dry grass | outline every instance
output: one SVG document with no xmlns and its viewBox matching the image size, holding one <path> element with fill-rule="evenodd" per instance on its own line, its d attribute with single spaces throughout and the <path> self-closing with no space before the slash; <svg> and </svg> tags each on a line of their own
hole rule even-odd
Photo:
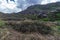
<svg viewBox="0 0 60 40">
<path fill-rule="evenodd" d="M 60 34 L 55 34 L 55 32 L 52 31 L 52 30 L 48 31 L 50 27 L 51 28 L 52 26 L 55 26 L 56 24 L 55 22 L 40 22 L 40 21 L 36 21 L 36 20 L 35 21 L 32 21 L 32 20 L 18 21 L 18 22 L 17 21 L 10 21 L 10 22 L 6 22 L 6 24 L 8 26 L 8 29 L 7 28 L 2 29 L 2 28 L 0 29 L 0 40 L 60 40 Z M 11 29 L 11 27 L 14 27 L 17 28 L 18 30 L 15 30 L 15 29 Z M 23 30 L 28 30 L 28 31 L 24 31 L 28 33 L 22 33 L 23 32 Z M 41 28 L 39 30 L 36 30 L 37 28 Z M 51 35 L 50 32 L 52 31 L 53 34 Z M 45 34 L 45 32 L 48 32 L 48 34 Z M 44 29 L 44 31 L 42 29 Z M 42 34 L 43 32 L 44 34 Z M 22 28 L 22 27 L 24 27 Z M 19 32 L 18 31 L 19 30 Z M 30 32 L 30 31 L 32 31 Z M 10 27 L 9 26 L 10 26 Z M 19 29 L 18 29 L 19 28 Z M 20 29 L 21 28 L 21 29 Z M 27 29 L 26 28 L 27 28 Z M 46 30 L 47 30 L 47 31 Z M 37 32 L 38 31 L 38 32 Z"/>
<path fill-rule="evenodd" d="M 34 33 L 28 34 L 20 33 L 13 30 L 10 30 L 10 34 L 3 40 L 60 40 L 60 36 L 56 35 L 57 36 L 47 35 L 42 35 L 38 33 Z"/>
<path fill-rule="evenodd" d="M 7 37 L 5 36 L 8 36 L 9 32 L 7 28 L 2 29 L 1 27 L 0 30 L 0 40 L 5 40 L 3 39 Z"/>
<path fill-rule="evenodd" d="M 32 21 L 28 20 L 30 21 L 24 20 L 26 21 L 16 22 L 9 22 L 7 23 L 8 27 L 9 25 L 14 29 L 19 32 L 25 33 L 29 33 L 36 32 L 43 34 L 50 34 L 52 30 L 50 26 L 48 26 L 52 23 L 47 24 L 49 23 L 44 22 Z"/>
</svg>

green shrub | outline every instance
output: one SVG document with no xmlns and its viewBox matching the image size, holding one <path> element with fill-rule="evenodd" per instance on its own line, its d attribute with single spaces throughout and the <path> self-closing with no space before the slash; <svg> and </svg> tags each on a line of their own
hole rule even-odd
<svg viewBox="0 0 60 40">
<path fill-rule="evenodd" d="M 4 26 L 5 24 L 1 19 L 0 22 L 0 28 Z"/>
<path fill-rule="evenodd" d="M 50 21 L 60 21 L 60 12 L 56 12 L 54 13 L 50 13 L 48 14 L 49 20 Z"/>
<path fill-rule="evenodd" d="M 43 19 L 39 19 L 42 21 L 49 21 L 49 18 L 41 18 Z"/>
<path fill-rule="evenodd" d="M 55 34 L 59 34 L 60 36 L 60 25 L 54 25 L 56 26 L 52 26 L 53 33 Z"/>
</svg>

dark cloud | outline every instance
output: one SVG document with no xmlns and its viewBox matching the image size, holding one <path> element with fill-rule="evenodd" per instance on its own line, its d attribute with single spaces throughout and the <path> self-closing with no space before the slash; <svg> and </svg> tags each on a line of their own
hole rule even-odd
<svg viewBox="0 0 60 40">
<path fill-rule="evenodd" d="M 11 1 L 15 2 L 15 0 L 10 0 Z M 7 1 L 7 4 L 9 0 L 5 0 Z"/>
</svg>

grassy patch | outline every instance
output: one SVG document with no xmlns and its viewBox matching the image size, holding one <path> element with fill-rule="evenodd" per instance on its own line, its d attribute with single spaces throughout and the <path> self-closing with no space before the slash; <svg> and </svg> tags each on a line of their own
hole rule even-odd
<svg viewBox="0 0 60 40">
<path fill-rule="evenodd" d="M 5 27 L 5 21 L 4 23 L 1 19 L 0 21 L 0 27 L 1 29 L 4 25 Z"/>
<path fill-rule="evenodd" d="M 60 33 L 60 26 L 56 26 L 56 29 L 55 29 L 57 33 Z"/>
</svg>

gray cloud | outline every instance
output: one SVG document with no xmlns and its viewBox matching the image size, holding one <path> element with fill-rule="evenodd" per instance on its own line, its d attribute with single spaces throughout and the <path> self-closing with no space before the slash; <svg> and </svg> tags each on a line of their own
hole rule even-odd
<svg viewBox="0 0 60 40">
<path fill-rule="evenodd" d="M 40 4 L 42 3 L 45 4 L 45 3 L 50 3 L 51 2 L 54 1 L 54 0 L 0 0 L 0 12 L 11 13 L 11 12 L 18 12 L 23 10 L 32 5 L 35 5 L 35 4 Z M 12 9 L 12 7 L 11 6 L 13 5 L 13 6 L 16 5 L 16 6 Z M 59 0 L 55 0 L 55 1 L 59 1 Z M 12 4 L 12 5 L 9 5 L 9 4 Z M 8 2 L 8 3 L 7 3 Z M 9 3 L 10 2 L 10 3 Z M 8 5 L 7 4 L 8 4 Z M 9 6 L 8 5 L 9 5 Z M 4 7 L 5 6 L 5 7 Z"/>
<path fill-rule="evenodd" d="M 22 9 L 23 10 L 27 8 L 29 6 L 37 4 L 39 4 L 44 0 L 17 0 L 17 7 Z"/>
</svg>

